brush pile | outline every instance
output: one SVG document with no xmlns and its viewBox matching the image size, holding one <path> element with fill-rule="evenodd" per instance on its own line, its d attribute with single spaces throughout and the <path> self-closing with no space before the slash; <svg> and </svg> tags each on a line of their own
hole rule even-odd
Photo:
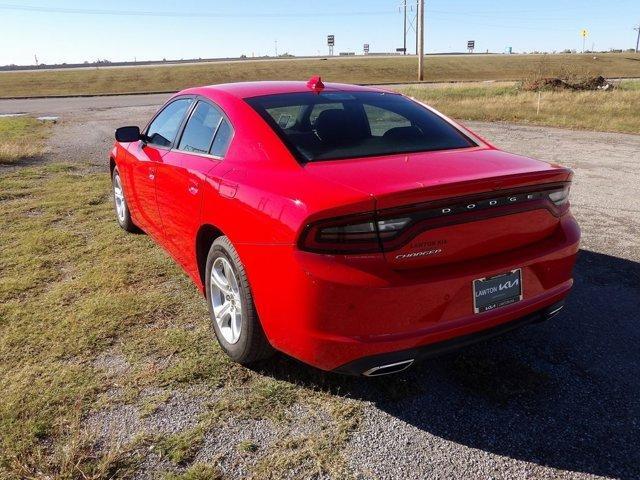
<svg viewBox="0 0 640 480">
<path fill-rule="evenodd" d="M 573 91 L 610 90 L 615 87 L 602 76 L 593 76 L 577 80 L 565 80 L 558 77 L 547 77 L 523 82 L 522 89 L 526 91 L 557 90 L 555 91 L 568 90 Z"/>
</svg>

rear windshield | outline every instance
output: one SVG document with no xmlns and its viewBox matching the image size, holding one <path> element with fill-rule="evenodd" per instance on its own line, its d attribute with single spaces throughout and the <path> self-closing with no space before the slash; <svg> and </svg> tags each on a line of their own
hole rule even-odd
<svg viewBox="0 0 640 480">
<path fill-rule="evenodd" d="M 270 95 L 250 98 L 246 100 L 274 129 L 293 153 L 304 162 L 426 151 L 456 149 L 476 146 L 471 140 L 450 124 L 424 107 L 398 94 L 373 92 L 328 92 L 324 93 L 305 92 Z"/>
</svg>

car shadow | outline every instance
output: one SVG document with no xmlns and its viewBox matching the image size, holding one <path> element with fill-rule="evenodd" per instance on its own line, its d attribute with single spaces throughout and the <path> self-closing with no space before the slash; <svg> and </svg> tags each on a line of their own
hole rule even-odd
<svg viewBox="0 0 640 480">
<path fill-rule="evenodd" d="M 640 478 L 640 263 L 582 250 L 575 270 L 575 286 L 563 312 L 555 318 L 423 363 L 402 374 L 371 379 L 348 377 L 320 372 L 283 356 L 257 369 L 262 373 L 308 387 L 371 402 L 380 410 L 420 430 L 463 445 L 500 455 L 559 469 L 620 478 Z"/>
</svg>

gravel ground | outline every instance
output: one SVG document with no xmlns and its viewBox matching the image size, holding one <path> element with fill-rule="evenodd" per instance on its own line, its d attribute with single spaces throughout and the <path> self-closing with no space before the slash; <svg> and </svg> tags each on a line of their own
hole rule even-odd
<svg viewBox="0 0 640 480">
<path fill-rule="evenodd" d="M 573 209 L 583 229 L 583 248 L 576 269 L 576 287 L 563 313 L 550 322 L 529 326 L 511 334 L 423 364 L 403 375 L 374 380 L 358 379 L 340 380 L 341 393 L 361 403 L 363 418 L 344 453 L 358 478 L 594 478 L 599 477 L 640 478 L 640 263 L 640 168 L 640 136 L 585 132 L 502 124 L 469 123 L 471 128 L 506 150 L 568 165 L 576 170 L 572 196 Z M 114 127 L 126 124 L 145 124 L 160 97 L 138 97 L 132 100 L 134 107 L 123 107 L 126 98 L 92 100 L 75 99 L 61 107 L 59 101 L 16 104 L 0 100 L 0 114 L 21 111 L 62 115 L 50 143 L 53 159 L 88 163 L 97 169 L 104 169 Z M 192 425 L 201 403 L 191 394 L 172 394 L 166 405 L 144 418 L 137 408 L 127 405 L 95 413 L 87 422 L 107 435 L 128 437 L 143 429 L 175 432 Z M 269 422 L 242 421 L 231 421 L 208 433 L 197 458 L 204 461 L 225 457 L 221 465 L 229 478 L 240 478 L 247 474 L 247 464 L 256 461 L 231 447 L 241 441 L 255 441 L 261 450 L 286 432 Z M 95 360 L 106 369 L 128 368 L 116 354 Z M 139 477 L 152 478 L 159 461 L 150 455 L 147 468 Z M 305 411 L 291 411 L 304 423 Z M 304 369 L 290 361 L 289 372 Z"/>
</svg>

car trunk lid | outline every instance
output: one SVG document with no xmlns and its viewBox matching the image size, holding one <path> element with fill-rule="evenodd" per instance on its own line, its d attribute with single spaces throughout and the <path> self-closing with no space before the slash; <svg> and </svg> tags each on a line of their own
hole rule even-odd
<svg viewBox="0 0 640 480">
<path fill-rule="evenodd" d="M 571 179 L 571 170 L 562 167 L 485 147 L 478 148 L 312 163 L 304 167 L 312 174 L 327 178 L 365 192 L 375 198 L 378 219 L 394 222 L 409 220 L 403 233 L 393 238 L 385 239 L 384 225 L 380 231 L 385 258 L 396 269 L 413 268 L 468 260 L 516 248 L 539 241 L 551 235 L 557 227 L 559 212 L 549 200 L 547 194 L 552 189 L 562 188 L 562 183 Z"/>
</svg>

